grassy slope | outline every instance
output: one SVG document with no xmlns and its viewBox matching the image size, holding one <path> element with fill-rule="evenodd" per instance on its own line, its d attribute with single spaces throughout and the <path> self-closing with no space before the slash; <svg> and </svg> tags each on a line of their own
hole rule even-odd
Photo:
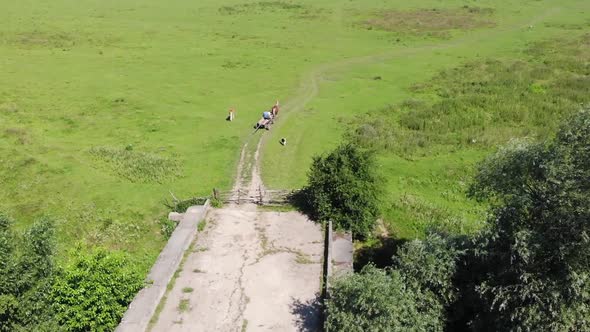
<svg viewBox="0 0 590 332">
<path fill-rule="evenodd" d="M 15 216 L 22 228 L 39 214 L 49 213 L 59 220 L 61 251 L 79 241 L 102 244 L 131 252 L 144 269 L 149 266 L 164 243 L 154 219 L 165 211 L 161 203 L 171 189 L 177 196 L 206 194 L 214 187 L 229 188 L 241 146 L 261 112 L 274 101 L 295 91 L 301 75 L 319 64 L 387 49 L 391 44 L 377 35 L 349 26 L 339 0 L 301 1 L 302 8 L 283 8 L 276 2 L 266 6 L 244 6 L 239 1 L 99 1 L 81 1 L 61 0 L 48 2 L 26 1 L 0 3 L 0 132 L 0 208 Z M 166 170 L 159 170 L 165 178 L 162 182 L 132 182 L 114 173 L 107 164 L 93 158 L 89 151 L 97 146 L 122 149 L 130 144 L 136 152 L 174 160 L 182 166 L 182 177 L 166 176 Z M 237 107 L 237 119 L 233 124 L 223 121 L 227 108 Z M 231 15 L 219 9 L 224 5 L 236 10 Z M 377 1 L 367 1 L 362 6 L 374 7 Z"/>
<path fill-rule="evenodd" d="M 303 7 L 283 8 L 279 2 L 267 2 L 265 6 L 244 6 L 245 1 L 92 1 L 57 0 L 45 3 L 29 0 L 0 3 L 0 150 L 0 207 L 18 218 L 21 228 L 42 212 L 58 217 L 62 252 L 76 242 L 100 243 L 131 252 L 142 269 L 150 266 L 164 242 L 153 219 L 165 211 L 161 203 L 170 189 L 178 196 L 208 193 L 212 187 L 229 188 L 241 146 L 251 132 L 250 126 L 273 100 L 295 95 L 302 78 L 321 64 L 367 55 L 389 53 L 388 59 L 352 66 L 346 63 L 323 76 L 320 94 L 305 107 L 310 111 L 289 114 L 289 108 L 269 136 L 264 154 L 264 181 L 274 187 L 297 187 L 303 184 L 311 156 L 336 145 L 345 126 L 338 120 L 409 97 L 408 86 L 432 76 L 436 71 L 477 56 L 517 54 L 527 41 L 564 33 L 559 29 L 537 25 L 531 30 L 523 29 L 527 22 L 554 6 L 561 8 L 546 19 L 559 22 L 583 20 L 580 10 L 589 10 L 583 1 L 563 1 L 557 6 L 548 1 L 482 1 L 477 6 L 497 7 L 498 27 L 489 31 L 457 32 L 451 40 L 402 36 L 399 43 L 391 33 L 361 28 L 356 24 L 380 8 L 408 8 L 409 2 L 371 0 L 343 3 L 337 0 L 293 1 Z M 160 170 L 165 179 L 161 182 L 131 182 L 110 170 L 109 165 L 93 158 L 89 152 L 92 147 L 124 148 L 132 144 L 134 152 L 175 160 L 182 167 L 182 177 L 166 176 L 166 170 Z M 383 168 L 401 175 L 389 182 L 390 192 L 397 195 L 409 190 L 435 202 L 445 183 L 413 185 L 420 174 L 433 174 L 428 165 L 437 162 L 442 170 L 446 164 L 427 159 L 412 162 L 384 157 Z M 425 8 L 445 6 L 457 8 L 465 2 L 424 0 L 420 5 Z M 223 121 L 228 107 L 237 107 L 237 119 L 233 124 Z M 275 142 L 282 136 L 289 138 L 289 148 L 281 150 Z M 457 163 L 455 156 L 448 156 L 449 163 Z M 466 205 L 459 199 L 456 210 Z M 371 79 L 379 74 L 383 80 Z"/>
<path fill-rule="evenodd" d="M 529 43 L 546 38 L 579 35 L 580 30 L 563 29 L 562 24 L 586 24 L 584 13 L 590 11 L 590 4 L 580 1 L 566 1 L 558 4 L 548 1 L 528 1 L 524 2 L 506 1 L 478 1 L 478 6 L 495 8 L 494 18 L 497 24 L 494 28 L 465 32 L 455 32 L 453 39 L 436 41 L 431 39 L 417 40 L 399 43 L 391 43 L 389 54 L 383 59 L 377 59 L 322 74 L 319 94 L 299 112 L 288 116 L 288 121 L 280 122 L 270 136 L 263 155 L 263 175 L 266 184 L 276 188 L 294 188 L 302 186 L 305 182 L 306 171 L 313 155 L 326 151 L 339 143 L 350 119 L 356 115 L 381 108 L 385 105 L 398 103 L 415 95 L 409 88 L 415 84 L 426 81 L 440 70 L 457 66 L 468 61 L 486 58 L 518 58 Z M 380 159 L 380 170 L 387 179 L 387 194 L 384 200 L 384 214 L 390 225 L 390 230 L 400 237 L 418 237 L 425 226 L 416 224 L 410 214 L 453 216 L 458 219 L 467 220 L 463 225 L 465 232 L 478 226 L 474 224 L 482 208 L 465 198 L 464 193 L 473 164 L 491 151 L 486 149 L 461 149 L 434 155 L 416 156 L 408 160 L 399 157 L 394 154 L 381 154 Z M 285 148 L 276 143 L 280 137 L 288 137 L 289 147 Z M 461 3 L 452 1 L 444 4 L 453 7 Z M 435 96 L 421 95 L 421 99 L 435 99 Z"/>
</svg>

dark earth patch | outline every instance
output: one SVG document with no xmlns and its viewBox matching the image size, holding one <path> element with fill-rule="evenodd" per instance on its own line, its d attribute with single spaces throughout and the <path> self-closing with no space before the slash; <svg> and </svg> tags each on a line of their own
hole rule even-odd
<svg viewBox="0 0 590 332">
<path fill-rule="evenodd" d="M 6 137 L 11 137 L 15 138 L 17 143 L 18 142 L 20 145 L 24 145 L 30 143 L 30 139 L 26 129 L 22 128 L 8 128 L 6 129 L 5 129 L 4 133 Z"/>
<path fill-rule="evenodd" d="M 221 6 L 218 11 L 224 15 L 247 14 L 252 14 L 265 12 L 266 13 L 290 13 L 294 18 L 303 19 L 318 19 L 323 17 L 331 11 L 324 8 L 318 8 L 290 1 L 260 1 L 249 3 L 239 4 L 231 6 Z"/>
<path fill-rule="evenodd" d="M 247 3 L 230 6 L 223 6 L 218 9 L 220 13 L 229 15 L 234 14 L 253 12 L 267 11 L 299 11 L 305 8 L 303 5 L 297 3 L 282 1 L 261 1 L 259 2 Z"/>
<path fill-rule="evenodd" d="M 0 113 L 17 113 L 18 111 L 18 106 L 16 103 L 10 102 L 3 102 L 5 103 L 0 103 Z"/>
<path fill-rule="evenodd" d="M 96 35 L 80 33 L 74 34 L 66 32 L 49 32 L 38 30 L 33 31 L 15 32 L 0 32 L 0 41 L 18 48 L 29 49 L 41 48 L 56 49 L 61 49 L 68 50 L 76 46 L 83 45 L 91 45 L 97 47 L 109 47 L 121 41 L 121 39 L 113 36 L 103 35 Z"/>
<path fill-rule="evenodd" d="M 554 23 L 548 22 L 544 24 L 545 27 L 552 28 L 567 30 L 583 30 L 590 29 L 590 20 L 588 20 L 584 23 Z"/>
<path fill-rule="evenodd" d="M 39 31 L 33 31 L 29 32 L 24 32 L 18 33 L 12 36 L 9 40 L 11 44 L 16 45 L 27 48 L 30 47 L 37 47 L 60 48 L 73 46 L 75 43 L 74 37 L 69 34 L 65 33 L 51 33 Z"/>
<path fill-rule="evenodd" d="M 378 12 L 374 16 L 363 23 L 366 28 L 396 32 L 415 35 L 421 35 L 425 34 L 434 35 L 441 37 L 447 37 L 450 30 L 470 30 L 495 26 L 494 22 L 489 19 L 493 13 L 493 9 L 466 6 L 456 9 L 421 9 L 408 11 L 392 10 Z"/>
</svg>

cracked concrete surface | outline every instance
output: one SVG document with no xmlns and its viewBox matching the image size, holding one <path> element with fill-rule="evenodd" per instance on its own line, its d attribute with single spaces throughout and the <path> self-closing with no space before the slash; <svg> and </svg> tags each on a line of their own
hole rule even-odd
<svg viewBox="0 0 590 332">
<path fill-rule="evenodd" d="M 323 238 L 321 227 L 297 212 L 259 212 L 254 204 L 228 207 L 210 211 L 205 231 L 199 234 L 192 251 L 188 256 L 156 324 L 152 331 L 317 331 L 320 323 L 317 301 L 322 268 Z M 187 311 L 180 310 L 178 306 L 182 299 L 187 299 L 190 305 Z"/>
</svg>

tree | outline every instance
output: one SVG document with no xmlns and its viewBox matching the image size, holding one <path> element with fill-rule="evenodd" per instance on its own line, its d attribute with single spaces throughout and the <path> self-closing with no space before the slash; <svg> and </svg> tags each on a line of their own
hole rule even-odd
<svg viewBox="0 0 590 332">
<path fill-rule="evenodd" d="M 52 308 L 49 296 L 49 290 L 52 284 L 55 270 L 54 265 L 55 244 L 54 239 L 54 225 L 52 220 L 46 217 L 38 219 L 21 237 L 17 237 L 11 230 L 12 220 L 1 213 L 0 216 L 0 331 L 29 330 L 43 330 L 42 326 L 52 325 Z M 58 331 L 58 326 L 52 326 L 51 330 Z"/>
<path fill-rule="evenodd" d="M 453 279 L 456 269 L 457 262 L 462 253 L 453 242 L 436 233 L 431 233 L 423 240 L 415 240 L 404 244 L 393 258 L 394 262 L 394 268 L 400 272 L 406 283 L 423 292 L 432 292 L 436 300 L 445 307 L 451 304 L 456 299 L 456 291 L 453 285 Z"/>
<path fill-rule="evenodd" d="M 590 255 L 590 153 L 590 110 L 580 112 L 563 125 L 554 139 L 542 144 L 517 144 L 501 150 L 481 165 L 471 190 L 471 195 L 480 199 L 491 198 L 495 206 L 486 231 L 480 236 L 476 249 L 486 269 L 477 290 L 488 310 L 474 319 L 474 325 L 486 325 L 493 330 L 533 331 L 538 330 L 565 331 L 590 331 Z"/>
<path fill-rule="evenodd" d="M 144 284 L 139 274 L 129 269 L 125 258 L 122 254 L 111 253 L 104 249 L 98 248 L 89 253 L 79 252 L 70 266 L 66 267 L 62 276 L 58 278 L 53 286 L 52 299 L 55 304 L 57 320 L 69 331 L 110 331 L 115 328 L 133 297 Z"/>
<path fill-rule="evenodd" d="M 11 229 L 13 222 L 7 215 L 0 213 L 0 331 L 12 331 L 15 327 L 18 321 L 18 300 L 16 296 L 16 288 L 14 287 L 16 279 L 16 275 L 14 267 L 14 254 L 16 241 L 13 233 Z"/>
<path fill-rule="evenodd" d="M 481 200 L 488 199 L 492 205 L 487 227 L 479 234 L 468 240 L 452 241 L 431 233 L 424 241 L 417 240 L 404 244 L 399 250 L 392 267 L 385 272 L 370 268 L 358 275 L 349 276 L 334 282 L 332 289 L 333 298 L 328 301 L 327 326 L 343 331 L 393 331 L 397 329 L 503 331 L 590 331 L 590 216 L 590 111 L 582 111 L 564 124 L 554 138 L 542 143 L 514 142 L 499 151 L 480 165 L 470 192 L 471 196 Z"/>
<path fill-rule="evenodd" d="M 22 254 L 17 267 L 18 278 L 17 285 L 21 292 L 32 287 L 39 281 L 53 275 L 55 265 L 54 261 L 55 247 L 55 229 L 53 221 L 46 217 L 42 217 L 33 224 L 25 233 L 23 237 L 22 248 Z"/>
<path fill-rule="evenodd" d="M 336 228 L 351 230 L 356 235 L 365 236 L 369 234 L 373 228 L 379 214 L 379 204 L 380 182 L 376 174 L 376 167 L 373 154 L 367 151 L 361 150 L 350 144 L 345 144 L 338 147 L 326 156 L 315 157 L 308 176 L 308 185 L 305 189 L 307 203 L 311 209 L 312 217 L 320 221 L 332 220 Z"/>
<path fill-rule="evenodd" d="M 18 323 L 16 318 L 18 314 L 18 300 L 14 295 L 10 294 L 0 294 L 0 331 L 5 332 L 12 331 L 16 328 Z"/>
<path fill-rule="evenodd" d="M 55 265 L 55 228 L 52 220 L 45 217 L 38 219 L 22 235 L 13 233 L 11 229 L 13 221 L 0 212 L 0 332 L 9 331 L 109 331 L 115 328 L 130 301 L 143 284 L 141 276 L 128 268 L 125 258 L 121 253 L 111 253 L 105 249 L 95 249 L 90 252 L 78 250 L 73 263 L 64 269 Z"/>
<path fill-rule="evenodd" d="M 4 214 L 0 213 L 0 294 L 14 293 L 13 287 L 14 281 L 11 277 L 15 276 L 11 273 L 13 262 L 15 243 L 14 235 L 11 230 L 13 222 L 9 217 Z"/>
<path fill-rule="evenodd" d="M 446 311 L 457 295 L 452 283 L 456 268 L 456 263 L 461 252 L 455 248 L 451 241 L 437 234 L 429 234 L 425 240 L 415 240 L 402 245 L 394 259 L 394 264 L 391 268 L 380 270 L 371 265 L 366 266 L 359 274 L 345 276 L 335 280 L 330 290 L 330 297 L 327 303 L 327 317 L 326 326 L 333 331 L 442 331 L 446 324 Z"/>
<path fill-rule="evenodd" d="M 326 304 L 326 326 L 330 331 L 351 332 L 430 331 L 442 331 L 441 314 L 441 306 L 431 298 L 432 294 L 424 294 L 416 291 L 407 285 L 399 272 L 394 270 L 386 271 L 368 265 L 360 273 L 348 275 L 335 280 L 331 287 L 330 296 Z M 425 303 L 433 304 L 429 306 L 419 305 Z"/>
</svg>

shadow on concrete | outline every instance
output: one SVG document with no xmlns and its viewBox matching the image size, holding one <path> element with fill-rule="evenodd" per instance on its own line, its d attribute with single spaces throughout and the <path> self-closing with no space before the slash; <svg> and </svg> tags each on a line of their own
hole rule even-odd
<svg viewBox="0 0 590 332">
<path fill-rule="evenodd" d="M 290 307 L 291 313 L 295 315 L 296 317 L 295 323 L 299 332 L 318 332 L 323 331 L 321 318 L 322 310 L 322 302 L 319 294 L 316 294 L 315 298 L 302 303 L 300 300 L 296 299 L 291 303 Z"/>
<path fill-rule="evenodd" d="M 298 211 L 307 216 L 310 220 L 317 221 L 318 217 L 315 212 L 310 202 L 311 202 L 310 194 L 306 188 L 304 188 L 299 190 L 292 192 L 287 198 L 288 203 L 295 207 Z"/>
</svg>

